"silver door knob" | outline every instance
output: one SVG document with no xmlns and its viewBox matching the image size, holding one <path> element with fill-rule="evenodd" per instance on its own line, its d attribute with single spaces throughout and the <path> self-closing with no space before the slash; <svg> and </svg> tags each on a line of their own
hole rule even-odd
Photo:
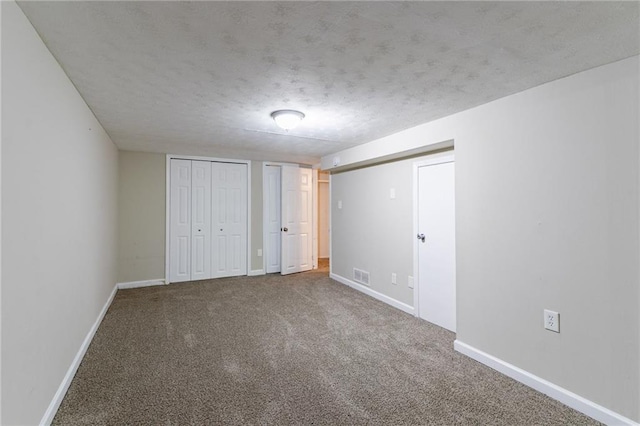
<svg viewBox="0 0 640 426">
<path fill-rule="evenodd" d="M 417 239 L 421 240 L 424 244 L 425 240 L 425 235 L 423 234 L 418 234 L 417 237 Z"/>
</svg>

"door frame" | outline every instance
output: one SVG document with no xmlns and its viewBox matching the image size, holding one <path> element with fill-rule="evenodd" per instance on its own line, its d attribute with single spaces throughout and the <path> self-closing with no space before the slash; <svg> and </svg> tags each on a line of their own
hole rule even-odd
<svg viewBox="0 0 640 426">
<path fill-rule="evenodd" d="M 413 163 L 413 232 L 412 236 L 413 240 L 413 294 L 414 316 L 420 318 L 419 295 L 420 280 L 419 273 L 419 246 L 417 236 L 419 232 L 419 201 L 419 192 L 418 188 L 419 176 L 419 168 L 429 166 L 446 163 L 455 162 L 455 154 L 453 150 L 445 152 L 433 154 L 430 157 Z M 454 195 L 455 197 L 455 188 Z"/>
<path fill-rule="evenodd" d="M 266 168 L 269 166 L 276 166 L 281 168 L 285 166 L 293 166 L 306 168 L 307 166 L 298 163 L 282 162 L 264 161 L 262 164 L 262 213 L 263 240 L 262 247 L 263 251 L 262 274 L 266 274 L 266 263 L 268 247 L 265 243 L 267 240 L 267 217 L 264 212 L 265 212 L 267 207 L 266 186 Z M 312 257 L 313 269 L 317 269 L 318 265 L 317 254 L 317 211 L 317 191 L 315 187 L 317 184 L 318 169 L 312 168 L 312 191 L 314 210 L 313 215 L 312 244 Z"/>
<path fill-rule="evenodd" d="M 318 173 L 318 178 L 316 184 L 316 189 L 317 193 L 316 197 L 317 201 L 317 206 L 314 208 L 318 215 L 315 225 L 317 229 L 319 229 L 320 209 L 320 203 L 319 198 L 321 185 L 326 185 L 327 191 L 327 204 L 326 208 L 327 210 L 327 221 L 328 231 L 327 239 L 329 259 L 330 259 L 330 212 L 331 208 L 330 195 L 330 174 L 329 179 L 321 180 Z M 319 263 L 320 254 L 319 249 L 320 236 L 319 231 L 316 239 L 317 250 L 316 263 Z"/>
<path fill-rule="evenodd" d="M 332 243 L 333 236 L 332 225 L 333 208 L 332 193 L 332 176 L 333 176 L 331 172 L 329 172 L 329 205 L 328 209 L 329 219 L 329 242 L 328 240 L 329 248 L 329 275 L 331 276 L 333 275 L 332 264 L 333 266 Z"/>
<path fill-rule="evenodd" d="M 319 260 L 318 233 L 318 194 L 319 190 L 318 183 L 319 170 L 312 167 L 312 181 L 311 185 L 312 189 L 312 270 L 318 269 Z"/>
<path fill-rule="evenodd" d="M 247 164 L 247 260 L 247 274 L 250 274 L 251 252 L 251 214 L 252 210 L 251 205 L 251 160 L 243 160 L 223 158 L 198 156 L 181 155 L 167 154 L 165 170 L 166 174 L 165 189 L 165 280 L 165 284 L 170 284 L 170 194 L 171 172 L 170 167 L 172 159 L 177 159 L 226 163 Z"/>
</svg>

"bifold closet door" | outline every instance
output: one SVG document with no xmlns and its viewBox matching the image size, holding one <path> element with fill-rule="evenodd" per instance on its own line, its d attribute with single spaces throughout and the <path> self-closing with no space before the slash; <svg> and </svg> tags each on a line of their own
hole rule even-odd
<svg viewBox="0 0 640 426">
<path fill-rule="evenodd" d="M 212 218 L 212 278 L 247 275 L 247 206 L 248 169 L 246 164 L 224 163 L 212 163 Z"/>
<path fill-rule="evenodd" d="M 266 233 L 267 237 L 264 243 L 266 248 L 265 252 L 266 256 L 266 273 L 275 273 L 281 271 L 281 209 L 281 166 L 266 166 L 264 177 L 267 184 L 264 185 L 266 202 L 264 214 L 266 218 Z"/>
<path fill-rule="evenodd" d="M 248 169 L 246 164 L 225 163 L 205 161 L 171 159 L 170 174 L 170 248 L 169 271 L 170 282 L 179 282 L 242 275 L 247 275 L 247 205 Z"/>
<path fill-rule="evenodd" d="M 211 277 L 211 207 L 212 179 L 211 175 L 212 167 L 212 163 L 208 161 L 192 161 L 191 171 L 192 177 L 192 214 L 191 233 L 192 237 L 191 252 L 191 280 L 196 280 L 207 279 Z"/>
<path fill-rule="evenodd" d="M 191 200 L 192 195 L 191 186 L 191 170 L 192 162 L 188 160 L 171 160 L 170 167 L 170 260 L 169 270 L 170 282 L 178 282 L 189 281 L 191 277 Z"/>
<path fill-rule="evenodd" d="M 179 160 L 175 159 L 171 161 L 170 228 L 170 282 L 180 282 L 210 278 L 211 272 L 211 162 L 204 161 Z"/>
</svg>

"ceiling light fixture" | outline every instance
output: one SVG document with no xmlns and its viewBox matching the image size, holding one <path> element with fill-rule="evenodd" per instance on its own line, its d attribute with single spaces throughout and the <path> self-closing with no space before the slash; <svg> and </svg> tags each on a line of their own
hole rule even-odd
<svg viewBox="0 0 640 426">
<path fill-rule="evenodd" d="M 279 110 L 271 113 L 271 116 L 274 120 L 278 126 L 287 131 L 292 129 L 296 127 L 305 116 L 302 112 L 294 110 Z"/>
</svg>

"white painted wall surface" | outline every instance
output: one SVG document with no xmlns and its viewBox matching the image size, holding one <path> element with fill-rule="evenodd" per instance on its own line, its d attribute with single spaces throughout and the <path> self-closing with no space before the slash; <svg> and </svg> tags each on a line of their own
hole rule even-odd
<svg viewBox="0 0 640 426">
<path fill-rule="evenodd" d="M 263 257 L 258 255 L 258 250 L 263 250 L 263 169 L 263 163 L 259 161 L 251 161 L 251 207 L 250 218 L 251 222 L 250 235 L 250 242 L 251 252 L 248 260 L 249 264 L 248 266 L 250 271 L 262 271 L 264 267 L 263 264 Z"/>
<path fill-rule="evenodd" d="M 165 203 L 166 156 L 162 154 L 119 151 L 119 177 L 118 226 L 119 235 L 118 264 L 118 282 L 122 283 L 165 278 L 165 218 L 166 214 Z"/>
<path fill-rule="evenodd" d="M 634 420 L 640 420 L 639 404 L 638 299 L 638 120 L 638 62 L 635 58 L 585 72 L 490 104 L 461 115 L 456 142 L 457 159 L 458 297 L 458 339 L 522 368 Z M 543 330 L 541 317 L 544 307 L 561 313 L 561 334 Z"/>
<path fill-rule="evenodd" d="M 2 229 L 2 424 L 36 424 L 41 420 L 81 345 L 116 284 L 118 154 L 116 148 L 14 1 L 2 1 L 2 105 Z"/>
<path fill-rule="evenodd" d="M 640 357 L 639 196 L 638 56 L 552 82 L 386 138 L 392 145 L 378 141 L 323 158 L 323 166 L 339 155 L 343 166 L 390 155 L 393 148 L 404 151 L 424 149 L 426 145 L 454 139 L 456 159 L 457 339 L 633 420 L 640 421 Z M 381 198 L 387 190 L 378 190 L 381 184 L 387 186 L 397 179 L 395 166 L 386 164 L 332 176 L 332 246 L 334 261 L 343 273 L 364 261 L 386 272 L 395 260 L 386 254 L 403 248 L 399 246 L 383 252 L 362 235 L 372 234 L 387 238 L 390 233 L 404 232 L 402 224 L 387 220 L 387 215 L 376 212 L 376 218 L 336 211 L 335 203 L 342 197 L 347 207 L 352 193 L 371 193 Z M 561 334 L 545 331 L 541 325 L 544 307 L 561 313 Z M 411 300 L 387 282 L 378 291 L 407 302 Z M 409 218 L 410 206 L 405 204 L 396 216 Z"/>
<path fill-rule="evenodd" d="M 332 273 L 353 281 L 353 267 L 370 272 L 370 288 L 407 305 L 413 305 L 413 289 L 408 287 L 408 277 L 413 274 L 413 192 L 412 188 L 414 159 L 386 163 L 382 165 L 331 174 L 331 269 Z M 391 273 L 397 274 L 397 285 L 391 285 Z M 390 193 L 391 189 L 395 189 L 395 198 L 391 200 Z"/>
</svg>

